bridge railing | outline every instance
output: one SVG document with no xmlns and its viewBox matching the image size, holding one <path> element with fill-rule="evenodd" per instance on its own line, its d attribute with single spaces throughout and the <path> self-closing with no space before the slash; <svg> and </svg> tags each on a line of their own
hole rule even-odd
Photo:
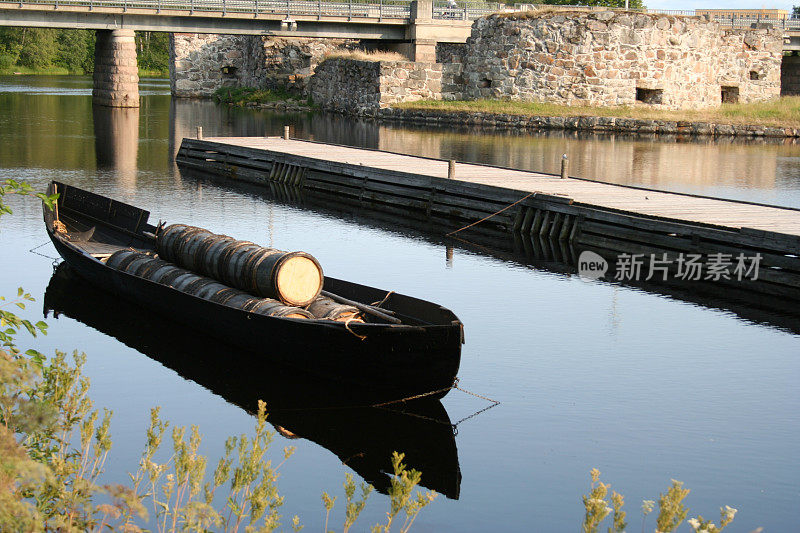
<svg viewBox="0 0 800 533">
<path fill-rule="evenodd" d="M 764 15 L 765 16 L 733 17 L 716 17 L 712 19 L 723 27 L 742 29 L 752 28 L 761 25 L 770 25 L 777 29 L 792 31 L 800 31 L 800 19 L 790 18 L 774 18 Z M 573 11 L 577 9 L 584 11 L 622 11 L 622 9 L 599 6 L 555 5 L 548 5 L 529 3 L 515 3 L 512 10 L 520 12 L 543 10 L 558 10 Z M 658 14 L 678 16 L 701 16 L 695 10 L 654 10 L 650 9 L 636 10 L 632 9 L 629 11 L 638 11 L 650 14 Z"/>
<path fill-rule="evenodd" d="M 498 3 L 491 3 L 476 1 L 461 1 L 435 0 L 433 4 L 433 19 L 440 19 L 463 20 L 474 20 L 483 16 L 500 11 L 503 6 Z"/>
<path fill-rule="evenodd" d="M 383 0 L 366 2 L 362 0 L 331 1 L 327 0 L 25 0 L 17 3 L 21 6 L 26 5 L 40 5 L 51 6 L 57 9 L 61 7 L 82 7 L 92 10 L 96 8 L 116 8 L 124 12 L 135 9 L 181 11 L 192 13 L 199 12 L 213 12 L 251 14 L 255 16 L 272 14 L 283 15 L 289 18 L 294 15 L 328 17 L 408 19 L 410 15 L 410 0 Z"/>
</svg>

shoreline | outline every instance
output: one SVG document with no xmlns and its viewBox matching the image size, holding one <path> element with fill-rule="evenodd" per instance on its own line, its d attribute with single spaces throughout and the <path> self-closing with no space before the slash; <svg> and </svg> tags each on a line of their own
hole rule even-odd
<svg viewBox="0 0 800 533">
<path fill-rule="evenodd" d="M 531 131 L 537 130 L 568 131 L 594 133 L 618 133 L 652 135 L 681 135 L 742 138 L 773 138 L 800 139 L 800 127 L 782 127 L 751 123 L 733 123 L 720 121 L 676 120 L 587 115 L 529 115 L 483 111 L 473 111 L 415 108 L 407 104 L 402 107 L 388 107 L 368 112 L 349 112 L 310 105 L 297 98 L 274 99 L 267 101 L 230 100 L 210 97 L 212 101 L 233 107 L 280 111 L 300 112 L 323 111 L 364 118 L 369 118 L 422 125 L 447 125 L 474 126 L 506 130 Z"/>
<path fill-rule="evenodd" d="M 308 112 L 319 111 L 335 113 L 349 116 L 423 125 L 443 125 L 473 126 L 507 130 L 528 131 L 543 130 L 581 132 L 602 134 L 681 135 L 738 138 L 769 138 L 800 139 L 800 127 L 783 127 L 754 123 L 734 123 L 722 121 L 678 120 L 588 115 L 556 115 L 504 113 L 488 111 L 467 111 L 413 107 L 413 103 L 407 103 L 400 107 L 387 107 L 370 111 L 352 112 L 318 106 L 296 97 L 272 97 L 268 99 L 226 98 L 217 96 L 201 97 L 231 107 L 290 112 Z"/>
<path fill-rule="evenodd" d="M 627 118 L 584 115 L 576 116 L 522 115 L 475 111 L 452 111 L 406 108 L 388 108 L 379 109 L 372 117 L 382 119 L 419 124 L 434 125 L 456 125 L 490 127 L 498 129 L 519 130 L 549 130 L 582 131 L 593 133 L 616 133 L 686 135 L 721 137 L 736 137 L 755 138 L 759 137 L 800 138 L 800 128 L 767 126 L 756 124 L 737 124 L 714 122 Z"/>
<path fill-rule="evenodd" d="M 63 76 L 67 77 L 72 76 L 92 76 L 93 72 L 70 72 L 65 69 L 58 68 L 50 70 L 46 69 L 38 70 L 25 69 L 21 70 L 16 70 L 21 67 L 0 70 L 0 76 L 7 77 L 42 76 Z M 161 71 L 153 71 L 140 68 L 138 74 L 140 78 L 148 78 L 169 79 L 169 73 Z"/>
</svg>

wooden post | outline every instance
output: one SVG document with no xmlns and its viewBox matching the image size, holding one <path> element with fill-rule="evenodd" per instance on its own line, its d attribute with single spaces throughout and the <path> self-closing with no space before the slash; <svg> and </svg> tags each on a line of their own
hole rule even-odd
<svg viewBox="0 0 800 533">
<path fill-rule="evenodd" d="M 448 163 L 448 179 L 455 179 L 455 167 L 456 161 L 454 160 L 449 160 Z"/>
<path fill-rule="evenodd" d="M 562 156 L 561 161 L 561 178 L 565 180 L 568 176 L 568 172 L 569 164 L 568 157 L 566 153 L 565 152 Z"/>
<path fill-rule="evenodd" d="M 289 140 L 290 136 L 289 137 L 290 126 L 286 125 L 284 127 L 284 132 L 283 136 L 284 140 Z"/>
<path fill-rule="evenodd" d="M 198 140 L 203 139 L 203 129 L 201 126 L 197 126 L 196 131 L 196 136 Z"/>
<path fill-rule="evenodd" d="M 446 265 L 448 268 L 452 268 L 453 264 L 454 252 L 454 250 L 452 246 L 446 246 Z"/>
<path fill-rule="evenodd" d="M 59 219 L 58 206 L 58 200 L 56 200 L 53 205 L 54 215 L 56 221 L 60 220 Z M 53 195 L 58 194 L 57 185 L 53 184 Z"/>
</svg>

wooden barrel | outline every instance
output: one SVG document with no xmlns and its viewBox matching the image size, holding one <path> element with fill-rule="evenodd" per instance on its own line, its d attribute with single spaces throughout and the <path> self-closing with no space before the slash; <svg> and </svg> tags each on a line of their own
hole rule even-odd
<svg viewBox="0 0 800 533">
<path fill-rule="evenodd" d="M 175 253 L 177 240 L 184 230 L 191 227 L 183 224 L 172 224 L 159 232 L 156 240 L 159 257 L 170 262 L 175 262 L 176 253 Z"/>
<path fill-rule="evenodd" d="M 167 263 L 166 265 L 153 270 L 143 277 L 161 284 L 168 284 L 173 279 L 182 273 L 187 271 L 171 263 Z"/>
<path fill-rule="evenodd" d="M 164 260 L 171 260 L 182 267 L 211 277 L 223 283 L 258 296 L 276 299 L 290 306 L 304 307 L 313 302 L 319 295 L 324 282 L 322 269 L 315 257 L 303 252 L 286 252 L 262 247 L 247 241 L 239 241 L 223 235 L 212 234 L 203 229 L 184 225 L 170 225 L 161 232 L 157 238 L 159 254 Z"/>
<path fill-rule="evenodd" d="M 281 317 L 307 319 L 315 318 L 307 311 L 298 307 L 288 306 L 277 300 L 266 298 L 258 300 L 258 303 L 251 308 L 251 312 L 262 315 L 277 317 Z"/>
<path fill-rule="evenodd" d="M 259 298 L 235 288 L 230 287 L 214 279 L 200 275 L 162 260 L 137 251 L 129 250 L 120 250 L 108 258 L 107 263 L 113 268 L 136 275 L 200 298 L 231 307 L 268 316 L 306 319 L 315 318 L 312 314 L 301 308 L 288 306 L 277 300 L 266 298 Z"/>
<path fill-rule="evenodd" d="M 205 277 L 200 277 L 200 282 L 196 285 L 190 288 L 188 288 L 186 292 L 204 299 L 211 300 L 213 295 L 221 291 L 230 290 L 230 287 L 220 283 L 218 281 Z"/>
<path fill-rule="evenodd" d="M 211 277 L 218 280 L 222 280 L 220 268 L 221 270 L 222 265 L 219 259 L 224 248 L 230 243 L 236 240 L 232 238 L 224 235 L 212 235 L 204 240 L 197 253 L 201 258 L 199 262 L 201 271 Z"/>
<path fill-rule="evenodd" d="M 249 300 L 255 300 L 256 298 L 239 290 L 234 288 L 227 287 L 224 289 L 216 292 L 210 295 L 208 299 L 213 302 L 222 304 L 231 307 L 244 310 L 248 310 L 245 306 Z"/>
<path fill-rule="evenodd" d="M 214 235 L 206 230 L 198 228 L 192 228 L 185 230 L 178 235 L 179 242 L 179 246 L 177 246 L 176 255 L 175 263 L 195 272 L 202 272 L 200 261 L 202 258 L 199 253 L 206 239 L 211 239 Z"/>
<path fill-rule="evenodd" d="M 250 268 L 250 288 L 255 294 L 278 299 L 289 305 L 303 307 L 311 303 L 320 295 L 324 282 L 322 268 L 314 257 L 304 252 L 285 252 L 264 248 L 258 255 L 258 259 L 253 262 Z"/>
<path fill-rule="evenodd" d="M 317 299 L 305 308 L 308 311 L 317 319 L 325 319 L 343 322 L 365 322 L 359 315 L 359 310 L 352 306 L 338 303 L 331 299 L 320 295 Z"/>
<path fill-rule="evenodd" d="M 118 250 L 108 257 L 105 263 L 108 266 L 115 269 L 120 269 L 120 265 L 124 262 L 126 265 L 131 261 L 140 255 L 142 253 L 132 250 Z"/>
<path fill-rule="evenodd" d="M 198 275 L 182 269 L 180 270 L 184 271 L 175 276 L 169 283 L 161 283 L 167 285 L 177 290 L 184 292 L 184 290 L 189 284 L 198 279 Z M 169 278 L 169 275 L 164 278 Z"/>
<path fill-rule="evenodd" d="M 157 258 L 152 258 L 143 264 L 133 273 L 138 276 L 149 279 L 150 275 L 161 268 L 169 266 L 174 266 L 167 262 Z"/>
<path fill-rule="evenodd" d="M 248 290 L 244 280 L 244 273 L 243 268 L 249 253 L 259 249 L 259 246 L 249 241 L 238 241 L 234 240 L 226 245 L 221 251 L 219 262 L 220 262 L 220 279 L 231 285 L 239 288 L 243 290 Z"/>
</svg>

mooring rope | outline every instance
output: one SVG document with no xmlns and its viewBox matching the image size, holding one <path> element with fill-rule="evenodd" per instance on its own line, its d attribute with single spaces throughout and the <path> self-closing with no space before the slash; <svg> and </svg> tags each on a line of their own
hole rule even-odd
<svg viewBox="0 0 800 533">
<path fill-rule="evenodd" d="M 36 251 L 37 250 L 42 247 L 46 245 L 51 243 L 51 241 L 49 240 L 29 250 L 32 253 L 39 256 L 44 257 L 53 261 L 59 261 L 62 259 L 59 257 L 54 257 L 46 255 Z"/>
<path fill-rule="evenodd" d="M 482 219 L 472 223 L 466 226 L 446 234 L 447 237 L 451 236 L 457 233 L 474 226 L 491 218 L 511 208 L 530 197 L 537 193 L 535 192 L 531 192 L 522 198 L 511 204 L 503 208 L 498 211 L 487 216 Z"/>
<path fill-rule="evenodd" d="M 404 398 L 376 404 L 372 404 L 368 407 L 381 407 L 398 403 L 401 403 L 429 396 L 448 391 L 455 387 L 455 381 L 454 384 L 448 387 L 443 388 L 438 390 L 431 391 L 408 397 Z"/>
</svg>

